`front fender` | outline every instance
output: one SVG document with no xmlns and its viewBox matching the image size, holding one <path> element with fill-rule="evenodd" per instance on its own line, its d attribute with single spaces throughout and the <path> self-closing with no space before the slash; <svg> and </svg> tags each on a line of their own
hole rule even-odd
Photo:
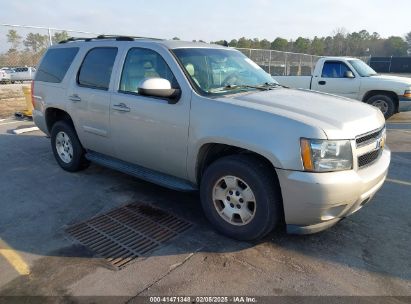
<svg viewBox="0 0 411 304">
<path fill-rule="evenodd" d="M 248 150 L 264 157 L 270 161 L 275 168 L 294 170 L 302 170 L 302 165 L 300 153 L 300 137 L 327 139 L 326 135 L 322 129 L 310 126 L 302 122 L 278 115 L 260 110 L 214 100 L 194 98 L 192 102 L 187 160 L 187 173 L 190 181 L 196 182 L 196 174 L 199 152 L 204 145 L 212 143 L 232 146 Z"/>
</svg>

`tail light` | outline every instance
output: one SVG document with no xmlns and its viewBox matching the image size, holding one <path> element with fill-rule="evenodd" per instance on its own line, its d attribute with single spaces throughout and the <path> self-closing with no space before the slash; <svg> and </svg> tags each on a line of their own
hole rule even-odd
<svg viewBox="0 0 411 304">
<path fill-rule="evenodd" d="M 35 105 L 34 90 L 34 81 L 31 81 L 31 101 L 34 109 Z"/>
</svg>

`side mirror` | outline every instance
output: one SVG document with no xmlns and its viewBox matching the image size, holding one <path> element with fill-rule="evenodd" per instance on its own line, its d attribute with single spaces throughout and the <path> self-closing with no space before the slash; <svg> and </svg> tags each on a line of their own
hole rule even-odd
<svg viewBox="0 0 411 304">
<path fill-rule="evenodd" d="M 180 89 L 173 89 L 170 82 L 166 79 L 160 78 L 150 78 L 144 80 L 139 84 L 138 89 L 138 93 L 145 96 L 149 96 L 165 98 L 177 100 L 180 94 Z M 174 101 L 169 103 L 175 103 Z"/>
<path fill-rule="evenodd" d="M 344 74 L 344 78 L 355 78 L 355 77 L 352 71 L 346 71 Z"/>
</svg>

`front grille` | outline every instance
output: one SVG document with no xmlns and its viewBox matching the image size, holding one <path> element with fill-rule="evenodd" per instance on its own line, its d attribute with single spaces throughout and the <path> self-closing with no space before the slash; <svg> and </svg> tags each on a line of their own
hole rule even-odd
<svg viewBox="0 0 411 304">
<path fill-rule="evenodd" d="M 358 157 L 358 167 L 361 168 L 369 165 L 376 161 L 379 157 L 381 153 L 382 149 L 378 149 L 365 154 Z"/>
<path fill-rule="evenodd" d="M 370 142 L 376 140 L 381 137 L 385 127 L 384 127 L 381 129 L 365 135 L 362 135 L 356 138 L 356 143 L 357 147 L 360 147 L 366 145 Z"/>
</svg>

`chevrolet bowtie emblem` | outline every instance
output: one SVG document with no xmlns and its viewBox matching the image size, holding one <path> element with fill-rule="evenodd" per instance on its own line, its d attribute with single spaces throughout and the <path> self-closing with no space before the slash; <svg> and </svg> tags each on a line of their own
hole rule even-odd
<svg viewBox="0 0 411 304">
<path fill-rule="evenodd" d="M 376 149 L 383 149 L 385 145 L 385 140 L 382 136 L 381 138 L 377 139 L 376 145 Z"/>
</svg>

